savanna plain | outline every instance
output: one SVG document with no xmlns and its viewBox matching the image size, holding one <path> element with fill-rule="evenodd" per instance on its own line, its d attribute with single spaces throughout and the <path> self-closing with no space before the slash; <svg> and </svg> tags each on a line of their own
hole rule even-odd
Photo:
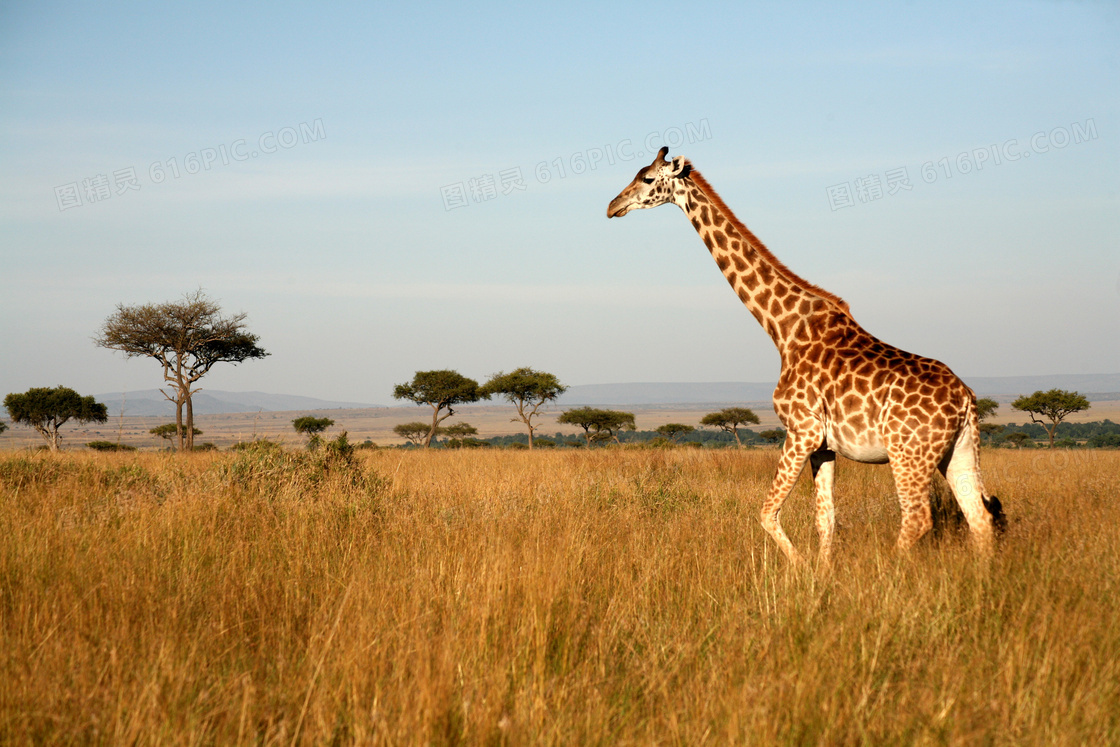
<svg viewBox="0 0 1120 747">
<path fill-rule="evenodd" d="M 0 737 L 4 743 L 255 744 L 1108 744 L 1120 744 L 1120 453 L 1113 451 L 984 450 L 985 482 L 1003 500 L 1011 525 L 993 559 L 978 559 L 951 517 L 906 557 L 892 548 L 900 520 L 889 469 L 843 462 L 837 471 L 838 535 L 831 572 L 790 568 L 757 522 L 758 508 L 776 466 L 777 451 L 607 448 L 591 450 L 285 450 L 264 446 L 236 452 L 168 453 L 0 452 Z M 810 554 L 816 546 L 809 478 L 804 474 L 782 517 L 792 540 Z"/>
</svg>

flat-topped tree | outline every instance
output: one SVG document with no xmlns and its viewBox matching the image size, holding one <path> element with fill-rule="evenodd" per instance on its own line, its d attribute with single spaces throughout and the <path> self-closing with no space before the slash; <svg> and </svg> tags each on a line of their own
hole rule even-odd
<svg viewBox="0 0 1120 747">
<path fill-rule="evenodd" d="M 452 438 L 458 438 L 460 439 L 479 434 L 477 428 L 465 422 L 459 422 L 441 429 L 442 433 Z"/>
<path fill-rule="evenodd" d="M 394 399 L 406 399 L 420 405 L 429 405 L 432 409 L 432 421 L 421 445 L 427 448 L 439 431 L 440 423 L 455 414 L 454 407 L 460 404 L 476 402 L 480 399 L 489 399 L 490 395 L 481 390 L 476 380 L 465 377 L 453 370 L 418 371 L 410 383 L 396 385 L 393 394 Z"/>
<path fill-rule="evenodd" d="M 523 367 L 508 373 L 495 373 L 482 389 L 490 396 L 500 395 L 516 406 L 518 415 L 512 422 L 521 421 L 528 427 L 529 449 L 533 449 L 535 428 L 531 420 L 539 414 L 539 409 L 545 404 L 556 400 L 568 388 L 561 384 L 555 375 Z"/>
<path fill-rule="evenodd" d="M 106 319 L 94 341 L 98 346 L 121 351 L 128 357 L 150 357 L 160 362 L 163 368 L 163 378 L 170 385 L 171 393 L 162 392 L 167 399 L 175 403 L 178 449 L 185 452 L 193 449 L 194 426 L 192 397 L 198 390 L 192 386 L 219 362 L 238 363 L 270 355 L 257 345 L 259 337 L 248 332 L 245 323 L 247 315 L 240 313 L 227 317 L 222 314 L 220 306 L 201 291 L 185 295 L 180 302 L 132 306 L 118 305 L 116 312 Z"/>
<path fill-rule="evenodd" d="M 149 433 L 165 440 L 170 441 L 173 437 L 177 437 L 179 430 L 179 426 L 174 423 L 168 423 L 150 429 Z M 201 435 L 203 432 L 197 428 L 193 428 L 193 436 Z"/>
<path fill-rule="evenodd" d="M 748 408 L 736 407 L 729 407 L 717 412 L 706 414 L 700 421 L 701 425 L 717 427 L 733 435 L 738 447 L 743 447 L 738 431 L 739 427 L 748 424 L 759 424 L 760 420 L 756 414 Z"/>
<path fill-rule="evenodd" d="M 311 416 L 303 416 L 292 420 L 293 427 L 297 432 L 306 435 L 320 434 L 328 428 L 334 425 L 333 419 L 327 418 L 318 418 Z"/>
<path fill-rule="evenodd" d="M 635 430 L 635 421 L 633 413 L 585 407 L 566 411 L 557 418 L 557 423 L 577 425 L 585 431 L 586 447 L 590 448 L 593 442 L 612 439 L 619 443 L 618 433 L 622 430 Z"/>
<path fill-rule="evenodd" d="M 80 423 L 95 422 L 107 422 L 107 406 L 99 403 L 91 396 L 82 396 L 68 387 L 59 386 L 54 388 L 32 388 L 24 393 L 9 393 L 4 400 L 4 405 L 12 421 L 35 429 L 46 441 L 51 451 L 59 451 L 61 442 L 59 428 L 71 419 Z"/>
<path fill-rule="evenodd" d="M 397 435 L 418 446 L 422 445 L 430 432 L 430 425 L 426 423 L 417 421 L 395 425 L 392 431 Z M 437 429 L 437 435 L 443 429 Z"/>
<path fill-rule="evenodd" d="M 309 436 L 308 449 L 316 449 L 322 442 L 321 433 L 334 424 L 333 419 L 327 418 L 317 418 L 313 416 L 304 416 L 292 420 L 293 427 L 298 433 Z"/>
<path fill-rule="evenodd" d="M 617 444 L 621 445 L 620 435 L 622 431 L 636 431 L 635 417 L 633 413 L 620 411 L 605 410 L 596 425 L 597 429 L 596 437 L 600 440 L 612 440 Z"/>
<path fill-rule="evenodd" d="M 466 422 L 459 422 L 448 426 L 440 428 L 440 435 L 444 435 L 448 437 L 444 445 L 453 448 L 459 448 L 466 446 L 481 444 L 482 442 L 476 441 L 473 437 L 478 435 L 478 429 Z"/>
<path fill-rule="evenodd" d="M 591 447 L 593 434 L 592 429 L 596 418 L 595 413 L 598 411 L 594 408 L 584 407 L 582 408 L 576 408 L 563 412 L 557 419 L 558 424 L 569 424 L 578 426 L 584 430 L 587 449 Z"/>
<path fill-rule="evenodd" d="M 1040 390 L 1029 396 L 1021 396 L 1010 404 L 1012 408 L 1029 414 L 1032 422 L 1044 426 L 1049 436 L 1049 447 L 1053 448 L 1056 428 L 1067 415 L 1089 409 L 1091 405 L 1087 399 L 1078 393 L 1057 389 L 1052 389 L 1046 392 Z M 1050 423 L 1044 422 L 1041 418 L 1045 418 Z"/>
<path fill-rule="evenodd" d="M 692 433 L 695 429 L 693 426 L 679 423 L 668 423 L 657 427 L 656 432 L 670 441 L 675 443 L 678 437 Z"/>
</svg>

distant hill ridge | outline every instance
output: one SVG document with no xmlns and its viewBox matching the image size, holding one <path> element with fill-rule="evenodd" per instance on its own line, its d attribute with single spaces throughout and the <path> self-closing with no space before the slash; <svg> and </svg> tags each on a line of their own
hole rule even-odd
<svg viewBox="0 0 1120 747">
<path fill-rule="evenodd" d="M 219 414 L 262 411 L 266 412 L 283 411 L 368 408 L 382 406 L 367 403 L 331 401 L 309 397 L 258 392 L 230 392 L 215 390 L 202 390 L 192 397 L 193 410 L 195 414 Z M 161 415 L 174 416 L 175 410 L 174 404 L 165 398 L 159 389 L 118 392 L 95 395 L 96 400 L 106 405 L 110 414 L 119 415 L 123 406 L 123 414 L 131 416 L 150 416 Z"/>
<path fill-rule="evenodd" d="M 557 403 L 562 406 L 769 403 L 775 386 L 774 382 L 647 383 L 572 385 Z M 995 377 L 963 377 L 978 395 L 1009 401 L 1016 396 L 1054 388 L 1076 391 L 1100 400 L 1120 399 L 1120 373 L 1114 374 Z M 234 392 L 204 390 L 193 396 L 195 414 L 218 414 L 261 411 L 272 412 L 377 408 L 385 404 L 324 400 L 311 397 L 255 392 Z M 123 401 L 124 414 L 138 416 L 174 415 L 174 406 L 157 389 L 94 395 L 114 415 L 120 413 Z"/>
</svg>

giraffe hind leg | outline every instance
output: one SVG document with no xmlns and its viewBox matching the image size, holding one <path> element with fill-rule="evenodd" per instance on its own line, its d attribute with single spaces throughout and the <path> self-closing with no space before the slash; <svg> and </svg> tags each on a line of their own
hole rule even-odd
<svg viewBox="0 0 1120 747">
<path fill-rule="evenodd" d="M 819 539 L 818 564 L 823 567 L 829 565 L 835 526 L 835 506 L 833 496 L 833 488 L 836 453 L 826 449 L 821 449 L 810 454 L 810 462 L 813 474 L 815 489 L 817 527 Z"/>
<path fill-rule="evenodd" d="M 799 564 L 802 559 L 783 529 L 780 522 L 780 512 L 810 455 L 823 441 L 823 428 L 822 432 L 796 433 L 789 431 L 782 449 L 777 472 L 762 506 L 760 520 L 763 527 L 779 546 L 793 564 Z"/>
<path fill-rule="evenodd" d="M 891 457 L 890 463 L 902 515 L 901 526 L 897 541 L 898 550 L 905 551 L 911 549 L 933 526 L 929 493 L 934 465 L 920 459 Z"/>
</svg>

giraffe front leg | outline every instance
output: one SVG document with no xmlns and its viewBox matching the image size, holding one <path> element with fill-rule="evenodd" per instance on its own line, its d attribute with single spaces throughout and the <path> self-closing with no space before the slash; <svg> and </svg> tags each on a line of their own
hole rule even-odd
<svg viewBox="0 0 1120 747">
<path fill-rule="evenodd" d="M 823 434 L 813 431 L 796 433 L 789 431 L 783 446 L 777 472 L 762 507 L 761 514 L 761 524 L 775 541 L 793 564 L 800 564 L 802 559 L 783 530 L 780 521 L 780 512 L 793 487 L 804 468 L 805 463 L 811 453 L 819 447 L 823 440 Z"/>
<path fill-rule="evenodd" d="M 818 565 L 823 568 L 829 566 L 835 525 L 835 509 L 833 497 L 833 487 L 836 453 L 826 449 L 821 449 L 810 454 L 810 462 L 814 480 L 816 505 L 816 517 L 819 540 Z"/>
</svg>

